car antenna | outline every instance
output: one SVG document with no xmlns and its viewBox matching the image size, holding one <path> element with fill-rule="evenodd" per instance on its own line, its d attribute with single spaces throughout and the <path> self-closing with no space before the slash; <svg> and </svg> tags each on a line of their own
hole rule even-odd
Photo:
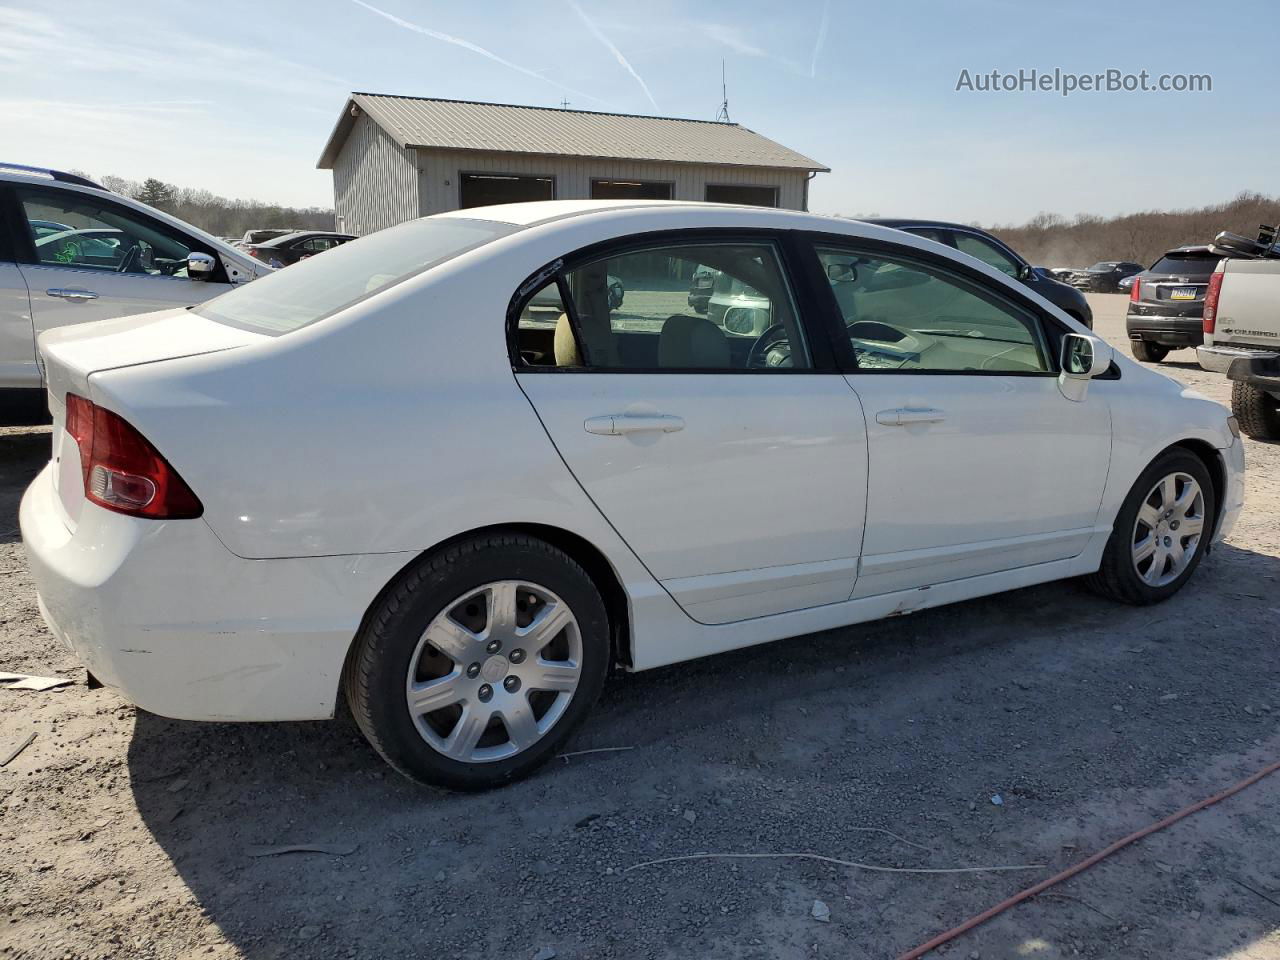
<svg viewBox="0 0 1280 960">
<path fill-rule="evenodd" d="M 722 101 L 719 112 L 716 117 L 717 122 L 731 123 L 727 95 L 727 86 L 725 78 L 725 62 L 722 57 Z"/>
</svg>

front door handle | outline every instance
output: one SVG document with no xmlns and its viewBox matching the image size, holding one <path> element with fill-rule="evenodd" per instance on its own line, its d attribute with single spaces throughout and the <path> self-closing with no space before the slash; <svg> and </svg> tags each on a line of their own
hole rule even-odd
<svg viewBox="0 0 1280 960">
<path fill-rule="evenodd" d="M 898 408 L 881 411 L 876 414 L 876 421 L 883 425 L 900 426 L 917 423 L 935 423 L 945 421 L 945 413 L 941 410 L 930 408 Z"/>
<path fill-rule="evenodd" d="M 61 298 L 71 301 L 85 301 L 97 299 L 99 296 L 97 293 L 82 289 L 60 288 L 53 288 L 45 291 L 48 296 Z"/>
<path fill-rule="evenodd" d="M 645 432 L 673 433 L 684 429 L 685 423 L 681 417 L 670 415 L 638 415 L 618 414 L 592 417 L 587 419 L 584 424 L 586 431 L 593 434 L 608 436 L 617 436 Z"/>
</svg>

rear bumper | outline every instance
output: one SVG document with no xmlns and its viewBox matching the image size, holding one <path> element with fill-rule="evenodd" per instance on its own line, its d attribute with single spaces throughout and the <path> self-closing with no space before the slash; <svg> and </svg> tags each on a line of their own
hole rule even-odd
<svg viewBox="0 0 1280 960">
<path fill-rule="evenodd" d="M 1268 358 L 1237 358 L 1230 363 L 1227 373 L 1228 379 L 1245 383 L 1268 393 L 1280 395 L 1280 355 L 1274 355 Z"/>
<path fill-rule="evenodd" d="M 1197 359 L 1202 368 L 1210 372 L 1227 373 L 1234 361 L 1238 359 L 1255 359 L 1270 360 L 1280 357 L 1279 351 L 1217 345 L 1203 345 L 1197 349 Z"/>
<path fill-rule="evenodd" d="M 1126 329 L 1130 339 L 1140 339 L 1168 346 L 1199 346 L 1203 341 L 1203 329 L 1201 316 L 1158 315 L 1147 312 L 1141 314 L 1130 312 L 1126 318 Z"/>
<path fill-rule="evenodd" d="M 20 525 L 38 595 L 40 611 L 53 634 L 66 644 L 97 678 L 146 711 L 184 720 L 254 721 L 322 719 L 332 715 L 344 659 L 364 613 L 383 585 L 407 562 L 407 554 L 247 561 L 228 552 L 203 520 L 155 521 L 123 516 L 86 503 L 73 534 L 58 511 L 48 465 L 25 492 L 20 509 Z"/>
</svg>

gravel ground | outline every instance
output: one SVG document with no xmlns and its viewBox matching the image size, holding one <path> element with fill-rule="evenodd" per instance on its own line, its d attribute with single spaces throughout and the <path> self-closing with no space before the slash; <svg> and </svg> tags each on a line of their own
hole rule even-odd
<svg viewBox="0 0 1280 960">
<path fill-rule="evenodd" d="M 616 679 L 571 748 L 630 747 L 558 761 L 527 782 L 481 796 L 450 795 L 414 787 L 389 771 L 362 742 L 350 721 L 287 725 L 196 725 L 141 714 L 107 690 L 0 691 L 0 758 L 34 731 L 37 739 L 0 773 L 0 957 L 283 958 L 891 957 L 1143 826 L 1240 779 L 1280 756 L 1276 581 L 1280 574 L 1280 447 L 1249 442 L 1249 492 L 1242 522 L 1177 599 L 1141 610 L 1106 603 L 1065 582 Z M 1135 845 L 940 950 L 952 957 L 1280 958 L 1279 776 Z M 17 532 L 16 499 L 47 456 L 48 432 L 9 430 L 0 435 L 0 663 L 5 671 L 84 675 L 41 625 Z M 708 851 L 815 854 L 905 868 L 1042 864 L 1018 873 L 887 874 L 805 860 L 698 860 L 627 869 L 650 859 Z M 1223 401 L 1227 382 L 1200 370 L 1186 351 L 1164 366 L 1169 374 Z M 1100 332 L 1123 346 L 1123 297 L 1093 296 Z M 250 857 L 254 844 L 335 844 L 350 852 Z M 830 908 L 828 923 L 811 916 L 815 899 Z"/>
</svg>

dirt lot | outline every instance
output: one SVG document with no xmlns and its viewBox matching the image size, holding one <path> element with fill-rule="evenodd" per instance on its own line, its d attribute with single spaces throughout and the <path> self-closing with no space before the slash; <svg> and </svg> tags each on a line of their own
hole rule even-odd
<svg viewBox="0 0 1280 960">
<path fill-rule="evenodd" d="M 572 748 L 632 747 L 559 761 L 527 782 L 483 796 L 457 796 L 416 788 L 387 771 L 347 721 L 298 725 L 198 725 L 138 713 L 107 690 L 0 691 L 0 758 L 34 730 L 37 739 L 0 773 L 0 957 L 289 958 L 469 957 L 891 957 L 1149 822 L 1213 793 L 1280 757 L 1277 625 L 1280 567 L 1280 447 L 1249 443 L 1249 494 L 1242 522 L 1177 599 L 1153 609 L 1108 604 L 1062 582 L 882 623 L 826 633 L 615 680 Z M 956 957 L 1280 957 L 1280 775 L 1136 845 L 960 939 L 941 954 Z M 0 670 L 84 676 L 41 626 L 17 532 L 16 500 L 47 455 L 48 433 L 9 431 L 0 438 Z M 1026 872 L 956 874 L 877 873 L 801 860 L 694 861 L 629 870 L 641 861 L 701 851 L 811 853 L 900 867 L 1044 864 Z M 1215 398 L 1226 399 L 1225 380 L 1200 371 L 1185 351 L 1164 369 Z M 1094 296 L 1100 332 L 1123 345 L 1123 297 Z M 254 844 L 339 844 L 350 853 L 249 857 Z M 830 907 L 829 923 L 810 916 L 815 899 Z"/>
</svg>

